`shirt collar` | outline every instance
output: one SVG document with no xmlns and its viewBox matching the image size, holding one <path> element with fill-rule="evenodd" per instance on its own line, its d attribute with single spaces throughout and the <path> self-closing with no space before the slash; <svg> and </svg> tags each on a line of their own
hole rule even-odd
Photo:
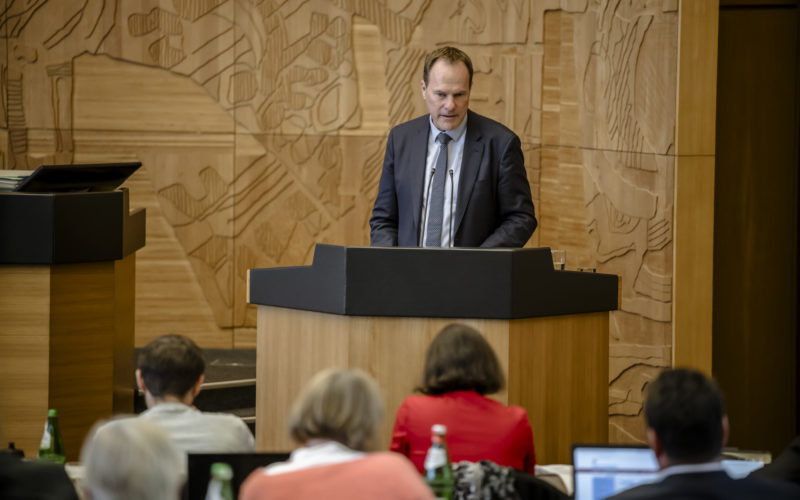
<svg viewBox="0 0 800 500">
<path fill-rule="evenodd" d="M 157 413 L 159 414 L 164 413 L 180 413 L 184 412 L 197 411 L 196 409 L 183 403 L 179 402 L 162 402 L 164 403 L 159 403 L 148 409 L 146 413 L 150 414 Z"/>
<path fill-rule="evenodd" d="M 667 477 L 678 474 L 697 473 L 716 472 L 725 470 L 720 462 L 706 462 L 708 463 L 694 464 L 682 464 L 670 466 L 661 470 L 658 476 L 658 480 L 662 480 Z"/>
<path fill-rule="evenodd" d="M 468 117 L 468 113 L 464 118 L 464 119 L 455 129 L 448 131 L 440 131 L 433 123 L 432 118 L 429 114 L 430 130 L 430 137 L 435 141 L 436 137 L 442 132 L 447 133 L 451 138 L 454 143 L 459 141 L 464 134 L 466 130 L 467 123 Z"/>
</svg>

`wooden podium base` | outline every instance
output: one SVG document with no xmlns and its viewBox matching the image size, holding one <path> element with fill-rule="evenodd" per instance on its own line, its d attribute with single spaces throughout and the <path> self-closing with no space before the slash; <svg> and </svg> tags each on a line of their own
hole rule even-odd
<svg viewBox="0 0 800 500">
<path fill-rule="evenodd" d="M 135 253 L 120 260 L 74 264 L 0 266 L 0 402 L 0 435 L 3 447 L 11 440 L 31 458 L 36 456 L 49 408 L 57 409 L 67 460 L 77 460 L 84 437 L 96 420 L 109 417 L 114 413 L 133 413 L 133 374 Z"/>
<path fill-rule="evenodd" d="M 383 394 L 386 411 L 381 431 L 382 447 L 388 449 L 395 413 L 404 398 L 412 394 L 421 377 L 425 350 L 437 332 L 452 321 L 467 324 L 482 332 L 496 352 L 507 377 L 507 390 L 491 396 L 504 403 L 522 406 L 527 410 L 534 434 L 537 464 L 571 463 L 570 448 L 573 442 L 602 443 L 608 441 L 608 312 L 503 320 L 378 317 L 348 316 L 259 305 L 257 322 L 257 366 L 256 447 L 262 451 L 286 451 L 297 447 L 288 436 L 287 423 L 290 406 L 303 387 L 318 370 L 335 367 L 358 367 L 369 373 L 377 380 Z"/>
</svg>

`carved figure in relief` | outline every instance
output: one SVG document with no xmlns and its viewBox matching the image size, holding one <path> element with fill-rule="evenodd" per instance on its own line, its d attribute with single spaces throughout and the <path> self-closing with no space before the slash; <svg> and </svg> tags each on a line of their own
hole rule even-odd
<svg viewBox="0 0 800 500">
<path fill-rule="evenodd" d="M 675 37 L 677 17 L 667 1 L 636 5 L 626 2 L 596 2 L 574 17 L 576 40 L 583 33 L 593 34 L 583 66 L 579 67 L 581 124 L 584 143 L 584 186 L 589 233 L 594 243 L 593 252 L 602 269 L 622 275 L 621 310 L 612 315 L 611 342 L 610 407 L 612 439 L 643 440 L 644 431 L 638 418 L 643 403 L 643 390 L 659 368 L 670 364 L 670 339 L 661 333 L 670 327 L 672 293 L 672 228 L 674 113 L 674 69 L 677 50 Z"/>
<path fill-rule="evenodd" d="M 537 226 L 519 138 L 503 125 L 468 110 L 473 73 L 472 61 L 463 51 L 452 47 L 442 47 L 428 54 L 425 61 L 421 89 L 429 114 L 397 126 L 389 134 L 378 193 L 370 220 L 372 245 L 381 246 L 413 246 L 522 247 Z"/>
</svg>

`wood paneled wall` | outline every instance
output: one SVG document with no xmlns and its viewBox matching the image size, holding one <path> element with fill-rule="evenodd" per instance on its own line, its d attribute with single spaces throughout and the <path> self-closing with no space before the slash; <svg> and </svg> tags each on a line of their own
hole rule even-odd
<svg viewBox="0 0 800 500">
<path fill-rule="evenodd" d="M 797 289 L 798 171 L 800 164 L 800 3 L 796 1 L 726 1 L 722 2 L 720 12 L 717 155 L 714 240 L 713 372 L 725 394 L 731 425 L 730 444 L 743 448 L 764 449 L 778 454 L 798 432 L 798 370 Z"/>
<path fill-rule="evenodd" d="M 528 245 L 567 249 L 567 268 L 590 267 L 622 276 L 622 308 L 612 315 L 609 376 L 611 441 L 643 441 L 640 413 L 643 387 L 672 357 L 674 186 L 679 1 L 661 0 L 640 3 L 603 0 L 480 0 L 469 2 L 350 0 L 125 0 L 6 0 L 0 21 L 3 106 L 0 151 L 5 168 L 32 168 L 41 163 L 140 159 L 145 167 L 129 181 L 132 207 L 147 207 L 147 246 L 137 254 L 136 344 L 141 345 L 165 332 L 185 333 L 207 347 L 255 346 L 255 309 L 245 303 L 245 270 L 254 267 L 297 265 L 309 262 L 315 242 L 368 245 L 368 220 L 376 190 L 388 128 L 425 112 L 418 88 L 424 54 L 436 46 L 453 43 L 469 52 L 476 67 L 470 107 L 507 125 L 520 135 L 540 226 Z"/>
</svg>

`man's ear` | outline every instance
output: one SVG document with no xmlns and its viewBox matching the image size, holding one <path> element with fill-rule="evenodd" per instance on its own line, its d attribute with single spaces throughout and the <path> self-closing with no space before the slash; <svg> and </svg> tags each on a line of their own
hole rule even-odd
<svg viewBox="0 0 800 500">
<path fill-rule="evenodd" d="M 194 399 L 199 393 L 202 389 L 202 385 L 204 382 L 204 374 L 201 374 L 200 376 L 194 385 L 191 390 L 192 395 L 192 399 Z"/>
<path fill-rule="evenodd" d="M 657 435 L 654 429 L 647 427 L 646 433 L 648 444 L 653 451 L 660 469 L 666 468 L 669 464 L 669 460 Z"/>
<path fill-rule="evenodd" d="M 143 393 L 147 391 L 140 369 L 136 369 L 135 372 L 135 376 L 137 384 L 138 389 Z"/>
<path fill-rule="evenodd" d="M 646 436 L 648 445 L 654 452 L 658 456 L 663 450 L 660 442 L 653 428 L 647 427 L 646 432 Z"/>
<path fill-rule="evenodd" d="M 424 79 L 420 81 L 421 89 L 423 100 L 425 100 L 425 96 L 426 86 Z"/>
</svg>

